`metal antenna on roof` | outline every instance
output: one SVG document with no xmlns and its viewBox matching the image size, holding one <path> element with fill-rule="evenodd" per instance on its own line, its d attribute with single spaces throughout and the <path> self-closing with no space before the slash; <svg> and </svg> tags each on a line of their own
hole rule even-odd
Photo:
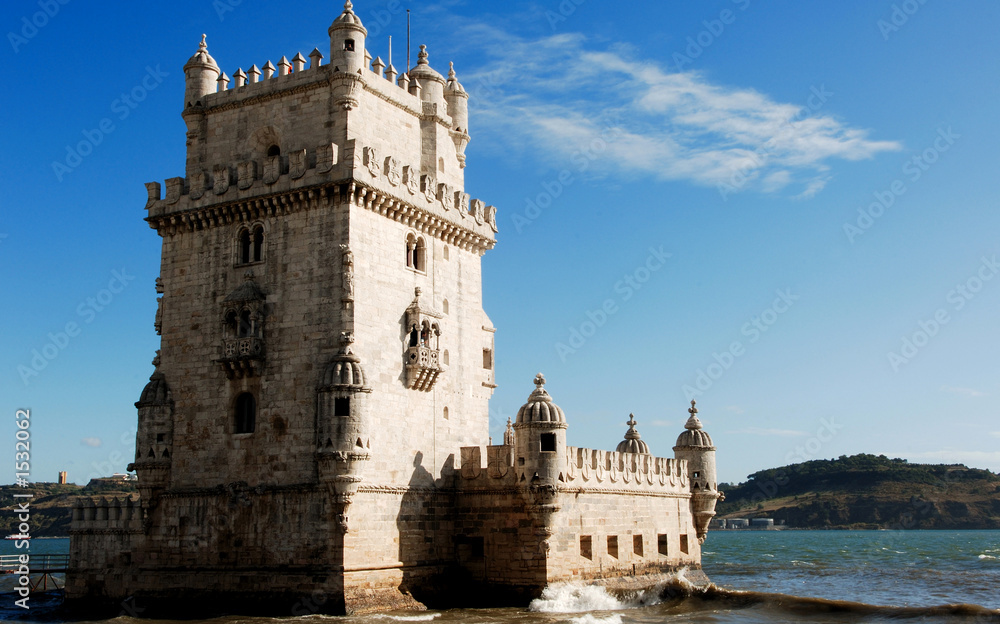
<svg viewBox="0 0 1000 624">
<path fill-rule="evenodd" d="M 411 66 L 411 60 L 410 53 L 411 47 L 410 34 L 411 30 L 410 23 L 410 9 L 407 9 L 407 75 L 409 71 Z"/>
</svg>

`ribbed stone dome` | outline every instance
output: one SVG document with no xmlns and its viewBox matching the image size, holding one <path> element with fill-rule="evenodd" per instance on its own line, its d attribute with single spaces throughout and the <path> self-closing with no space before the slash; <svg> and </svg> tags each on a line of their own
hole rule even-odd
<svg viewBox="0 0 1000 624">
<path fill-rule="evenodd" d="M 696 407 L 696 401 L 691 401 L 692 406 L 689 410 L 690 416 L 685 426 L 685 431 L 677 438 L 676 447 L 714 447 L 712 440 L 708 433 L 703 430 L 703 426 L 697 416 L 698 411 Z"/>
<path fill-rule="evenodd" d="M 150 380 L 144 388 L 141 394 L 139 401 L 134 404 L 138 408 L 143 407 L 169 405 L 171 399 L 170 390 L 163 374 L 156 370 L 150 378 Z"/>
<path fill-rule="evenodd" d="M 444 77 L 430 66 L 429 61 L 429 56 L 425 45 L 421 45 L 417 64 L 409 73 L 410 79 L 417 79 L 423 83 L 430 81 L 440 82 L 443 85 L 447 83 Z"/>
<path fill-rule="evenodd" d="M 534 381 L 536 388 L 530 395 L 526 404 L 520 408 L 516 420 L 516 424 L 537 423 L 566 423 L 565 416 L 563 410 L 555 404 L 544 387 L 545 377 L 539 372 Z"/>
<path fill-rule="evenodd" d="M 616 452 L 623 453 L 651 454 L 647 443 L 643 441 L 635 428 L 636 422 L 633 414 L 630 414 L 630 418 L 628 422 L 629 428 L 625 435 L 625 439 L 617 445 Z"/>
<path fill-rule="evenodd" d="M 353 5 L 351 1 L 346 1 L 343 13 L 335 19 L 331 28 L 332 29 L 342 26 L 352 26 L 364 30 L 364 29 L 361 19 L 353 11 Z"/>
<path fill-rule="evenodd" d="M 200 67 L 205 68 L 205 67 L 212 68 L 218 71 L 219 67 L 213 57 L 209 54 L 207 46 L 207 36 L 204 34 L 198 51 L 191 57 L 184 67 L 185 71 L 192 68 Z"/>
<path fill-rule="evenodd" d="M 350 345 L 353 341 L 353 334 L 344 333 L 341 337 L 342 347 L 339 353 L 332 359 L 325 372 L 322 385 L 325 387 L 358 390 L 365 389 L 365 378 L 360 358 L 352 352 Z"/>
</svg>

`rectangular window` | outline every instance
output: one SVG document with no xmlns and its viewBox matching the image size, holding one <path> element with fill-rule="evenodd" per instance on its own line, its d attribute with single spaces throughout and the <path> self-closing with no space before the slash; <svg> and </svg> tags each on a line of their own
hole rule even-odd
<svg viewBox="0 0 1000 624">
<path fill-rule="evenodd" d="M 617 559 L 619 555 L 618 548 L 618 536 L 607 536 L 607 547 L 608 555 L 612 557 Z"/>
<path fill-rule="evenodd" d="M 658 553 L 663 556 L 668 556 L 668 535 L 664 534 L 659 534 L 657 537 L 658 549 Z"/>
<path fill-rule="evenodd" d="M 491 349 L 483 349 L 483 368 L 487 370 L 493 370 L 493 353 Z"/>
<path fill-rule="evenodd" d="M 165 434 L 161 433 L 157 433 L 159 434 L 156 434 L 156 443 L 160 443 L 164 442 L 165 438 Z"/>
<path fill-rule="evenodd" d="M 680 535 L 680 549 L 683 554 L 689 554 L 688 535 Z"/>
<path fill-rule="evenodd" d="M 351 52 L 355 51 L 355 41 L 351 39 L 349 39 L 345 41 L 344 48 L 345 51 L 351 51 Z"/>
<path fill-rule="evenodd" d="M 543 452 L 556 452 L 556 434 L 552 433 L 542 433 L 540 436 L 540 450 Z"/>
<path fill-rule="evenodd" d="M 589 560 L 593 560 L 592 540 L 592 536 L 580 536 L 580 555 L 585 558 Z"/>
<path fill-rule="evenodd" d="M 338 417 L 345 417 L 350 416 L 350 398 L 335 398 L 335 410 L 334 415 Z"/>
<path fill-rule="evenodd" d="M 643 543 L 643 535 L 633 535 L 633 551 L 636 556 L 641 558 L 644 554 Z"/>
</svg>

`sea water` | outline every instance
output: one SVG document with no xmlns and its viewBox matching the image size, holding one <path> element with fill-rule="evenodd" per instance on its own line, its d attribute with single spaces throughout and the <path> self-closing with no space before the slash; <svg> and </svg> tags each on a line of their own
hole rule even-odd
<svg viewBox="0 0 1000 624">
<path fill-rule="evenodd" d="M 694 588 L 680 575 L 668 587 L 632 596 L 613 596 L 598 588 L 575 584 L 554 585 L 527 608 L 414 612 L 333 618 L 320 615 L 282 618 L 228 617 L 205 621 L 216 624 L 390 624 L 394 622 L 431 622 L 435 624 L 632 624 L 675 623 L 710 624 L 894 622 L 947 623 L 1000 622 L 1000 531 L 742 531 L 710 533 L 703 547 L 703 567 L 714 584 L 707 589 Z M 32 552 L 67 552 L 69 540 L 40 540 L 32 543 Z M 12 607 L 14 596 L 0 596 L 0 618 L 18 620 L 24 616 Z M 141 624 L 150 620 L 139 620 L 126 611 L 110 624 Z M 0 545 L 0 554 L 13 553 L 12 542 Z"/>
</svg>

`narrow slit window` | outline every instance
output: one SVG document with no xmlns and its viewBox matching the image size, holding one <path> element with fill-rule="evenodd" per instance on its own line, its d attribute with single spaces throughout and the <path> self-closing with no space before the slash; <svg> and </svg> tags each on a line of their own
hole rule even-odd
<svg viewBox="0 0 1000 624">
<path fill-rule="evenodd" d="M 680 535 L 680 549 L 683 554 L 689 554 L 689 542 L 688 535 Z"/>
<path fill-rule="evenodd" d="M 617 559 L 619 557 L 618 544 L 618 536 L 607 536 L 607 547 L 608 555 L 612 557 Z"/>
<path fill-rule="evenodd" d="M 633 535 L 633 552 L 636 556 L 640 558 L 644 556 L 643 537 L 642 535 Z"/>
<path fill-rule="evenodd" d="M 239 236 L 239 249 L 238 264 L 249 264 L 251 261 L 252 246 L 250 233 L 248 229 L 241 229 Z"/>
<path fill-rule="evenodd" d="M 592 536 L 580 536 L 580 553 L 581 557 L 591 560 L 593 559 Z"/>
<path fill-rule="evenodd" d="M 255 431 L 256 411 L 256 402 L 254 396 L 249 393 L 243 393 L 237 398 L 235 408 L 235 433 L 240 434 L 252 433 Z"/>
<path fill-rule="evenodd" d="M 657 539 L 658 547 L 658 553 L 662 556 L 668 556 L 668 535 L 664 534 L 659 534 Z"/>
</svg>

